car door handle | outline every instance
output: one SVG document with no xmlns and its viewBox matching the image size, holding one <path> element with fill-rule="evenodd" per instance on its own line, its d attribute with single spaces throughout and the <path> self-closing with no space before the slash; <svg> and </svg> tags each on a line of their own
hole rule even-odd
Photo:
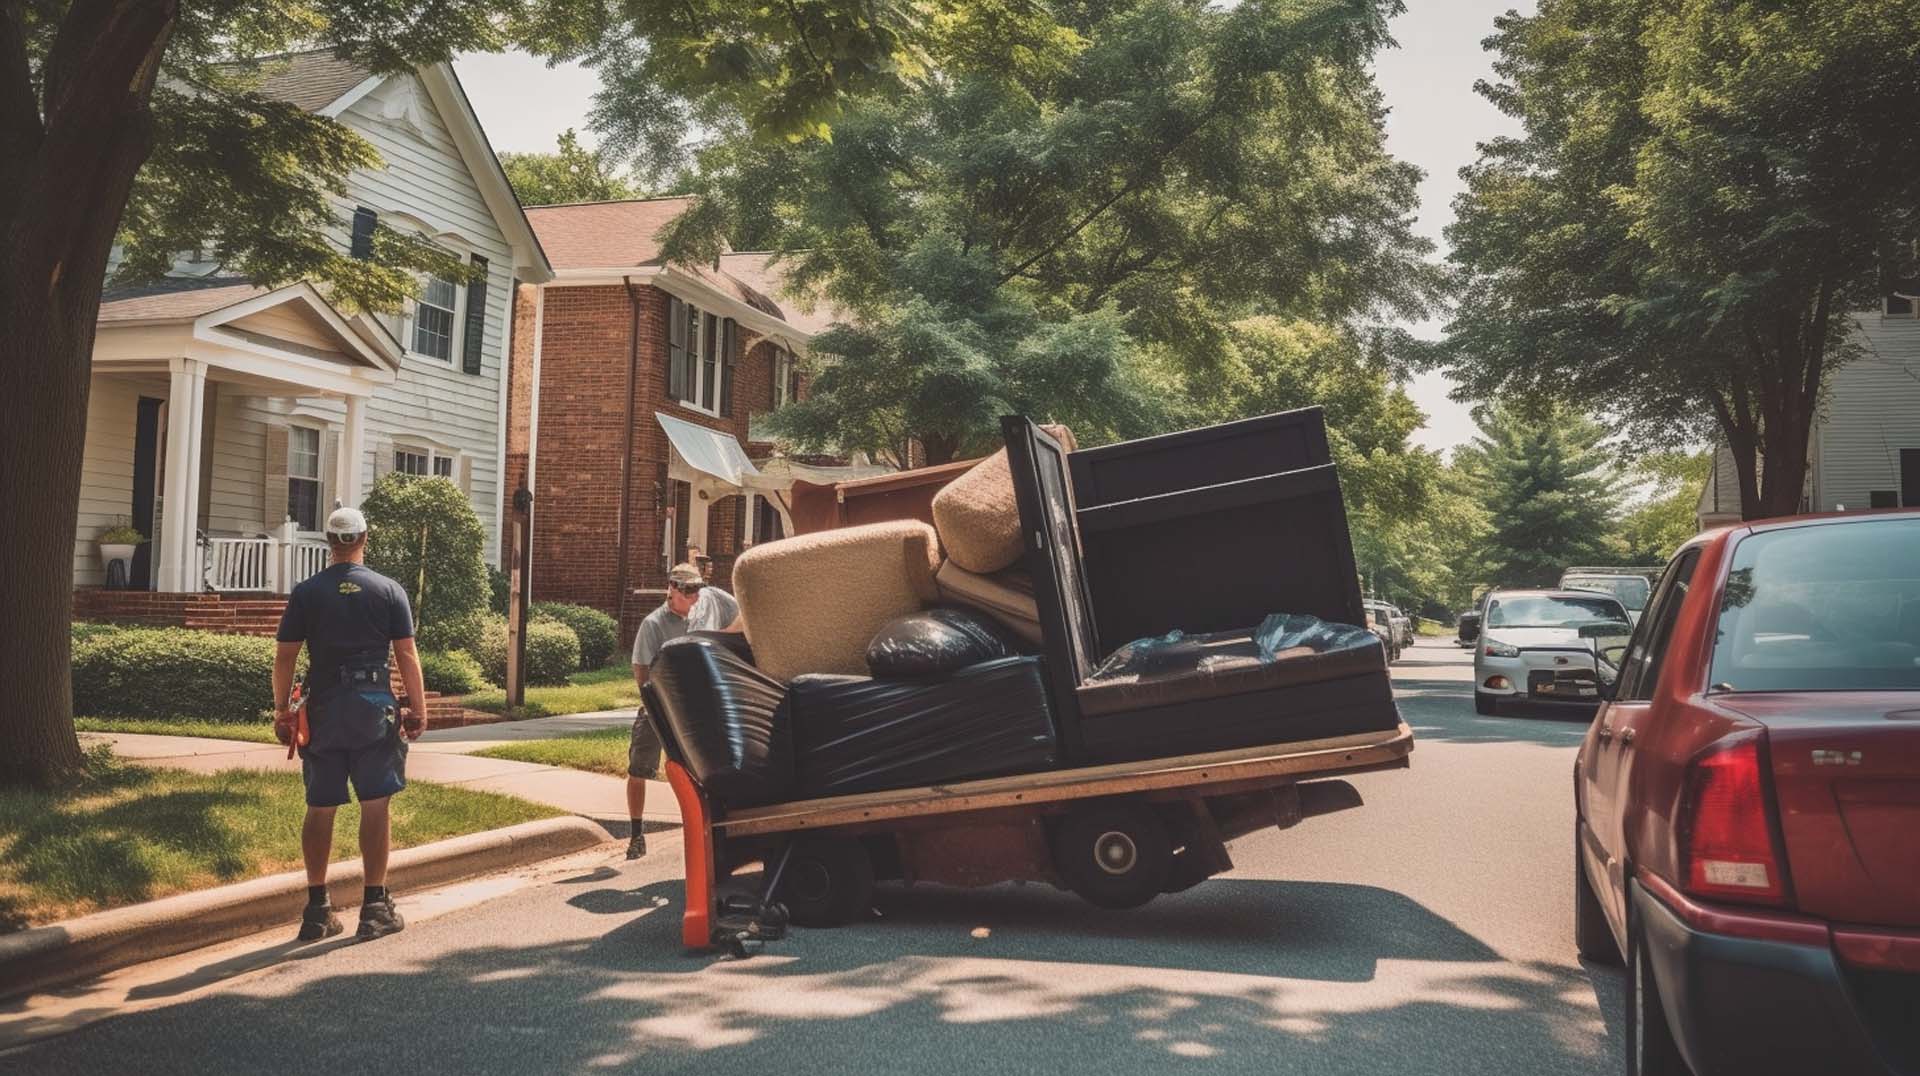
<svg viewBox="0 0 1920 1076">
<path fill-rule="evenodd" d="M 1597 738 L 1602 742 L 1608 742 L 1612 740 L 1613 736 L 1613 731 L 1609 725 L 1603 725 L 1598 729 Z"/>
<path fill-rule="evenodd" d="M 1620 731 L 1620 738 L 1623 745 L 1630 745 L 1634 742 L 1635 731 L 1632 726 Z"/>
</svg>

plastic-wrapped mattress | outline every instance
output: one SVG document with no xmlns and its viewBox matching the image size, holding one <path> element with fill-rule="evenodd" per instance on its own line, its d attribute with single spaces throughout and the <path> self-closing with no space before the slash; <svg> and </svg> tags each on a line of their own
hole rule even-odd
<svg viewBox="0 0 1920 1076">
<path fill-rule="evenodd" d="M 911 787 L 1048 769 L 1057 763 L 1057 745 L 1038 658 L 1014 657 L 978 664 L 936 681 L 879 680 L 852 676 L 804 675 L 790 681 L 784 708 L 794 747 L 797 795 L 811 797 Z"/>
</svg>

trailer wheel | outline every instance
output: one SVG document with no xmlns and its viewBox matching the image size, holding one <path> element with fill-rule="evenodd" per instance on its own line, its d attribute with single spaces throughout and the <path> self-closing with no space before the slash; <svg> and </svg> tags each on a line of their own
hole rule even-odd
<svg viewBox="0 0 1920 1076">
<path fill-rule="evenodd" d="M 784 904 L 790 922 L 805 927 L 837 926 L 852 922 L 871 911 L 875 880 L 873 863 L 865 847 L 856 839 L 804 838 L 797 840 L 780 881 L 778 900 Z"/>
<path fill-rule="evenodd" d="M 1166 889 L 1173 852 L 1165 824 L 1153 810 L 1140 803 L 1112 802 L 1082 807 L 1063 816 L 1052 834 L 1053 865 L 1071 890 L 1097 907 L 1126 910 L 1144 904 Z"/>
</svg>

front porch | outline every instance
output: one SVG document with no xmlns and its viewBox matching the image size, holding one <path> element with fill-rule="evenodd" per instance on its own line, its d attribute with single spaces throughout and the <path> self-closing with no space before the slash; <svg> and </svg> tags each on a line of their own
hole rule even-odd
<svg viewBox="0 0 1920 1076">
<path fill-rule="evenodd" d="M 198 280 L 105 297 L 96 344 L 74 569 L 76 587 L 116 586 L 165 594 L 281 595 L 325 565 L 327 555 L 320 529 L 333 503 L 358 504 L 364 479 L 366 406 L 372 391 L 395 380 L 400 348 L 376 321 L 342 316 L 308 284 L 268 290 L 238 280 Z M 147 538 L 114 576 L 94 545 L 101 531 L 124 517 Z"/>
</svg>

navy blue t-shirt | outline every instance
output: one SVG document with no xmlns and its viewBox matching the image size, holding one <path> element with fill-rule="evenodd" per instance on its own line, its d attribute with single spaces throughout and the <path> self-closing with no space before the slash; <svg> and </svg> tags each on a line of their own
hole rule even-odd
<svg viewBox="0 0 1920 1076">
<path fill-rule="evenodd" d="M 290 596 L 277 633 L 279 642 L 306 642 L 310 660 L 308 681 L 310 693 L 330 692 L 339 686 L 341 664 L 358 657 L 385 662 L 391 642 L 414 636 L 410 608 L 405 590 L 392 580 L 358 564 L 334 564 L 296 586 Z"/>
</svg>

